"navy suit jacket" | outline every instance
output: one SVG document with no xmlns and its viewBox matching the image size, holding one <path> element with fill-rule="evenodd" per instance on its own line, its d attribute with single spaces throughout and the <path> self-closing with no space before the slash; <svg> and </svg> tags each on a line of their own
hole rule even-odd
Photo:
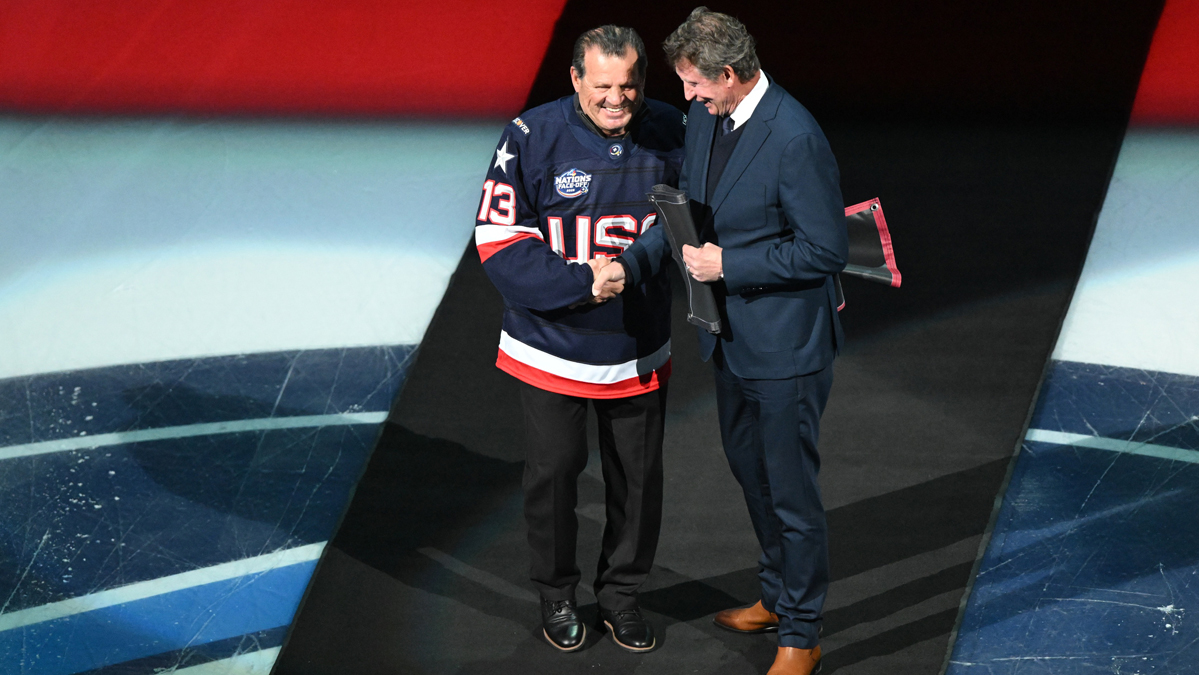
<svg viewBox="0 0 1199 675">
<path fill-rule="evenodd" d="M 722 331 L 717 337 L 698 328 L 701 358 L 709 360 L 719 339 L 726 366 L 737 376 L 755 379 L 779 379 L 817 372 L 831 363 L 844 338 L 837 315 L 833 275 L 844 268 L 848 255 L 848 241 L 837 165 L 824 134 L 810 113 L 773 81 L 748 121 L 708 204 L 703 203 L 716 120 L 698 101 L 690 106 L 686 136 L 686 153 L 679 185 L 689 195 L 701 237 L 721 247 L 724 279 L 712 284 L 722 316 Z M 634 286 L 658 272 L 670 253 L 661 227 L 651 227 L 623 254 Z"/>
</svg>

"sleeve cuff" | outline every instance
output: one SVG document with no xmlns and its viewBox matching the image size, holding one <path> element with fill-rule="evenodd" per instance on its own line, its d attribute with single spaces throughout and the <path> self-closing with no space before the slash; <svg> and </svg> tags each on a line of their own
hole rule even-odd
<svg viewBox="0 0 1199 675">
<path fill-rule="evenodd" d="M 634 279 L 633 269 L 629 262 L 622 257 L 618 257 L 614 260 L 621 265 L 624 270 L 626 281 L 631 283 Z"/>
</svg>

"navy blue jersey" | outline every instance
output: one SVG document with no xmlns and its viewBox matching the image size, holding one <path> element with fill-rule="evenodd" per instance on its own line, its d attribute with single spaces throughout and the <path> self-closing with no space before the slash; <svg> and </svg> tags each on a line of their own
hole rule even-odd
<svg viewBox="0 0 1199 675">
<path fill-rule="evenodd" d="M 598 256 L 616 257 L 653 224 L 657 214 L 645 194 L 656 183 L 676 185 L 682 161 L 685 117 L 675 107 L 647 99 L 623 139 L 605 139 L 586 126 L 575 111 L 573 95 L 526 112 L 506 126 L 488 170 L 476 216 L 475 242 L 485 270 L 506 301 L 497 366 L 525 382 L 556 393 L 593 398 L 617 398 L 653 391 L 670 374 L 669 281 L 663 273 L 603 304 L 590 304 L 593 276 L 587 261 Z"/>
</svg>

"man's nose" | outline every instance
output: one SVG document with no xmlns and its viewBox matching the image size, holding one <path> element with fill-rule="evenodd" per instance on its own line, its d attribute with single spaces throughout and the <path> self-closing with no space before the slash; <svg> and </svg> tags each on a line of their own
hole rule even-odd
<svg viewBox="0 0 1199 675">
<path fill-rule="evenodd" d="M 623 102 L 623 93 L 618 89 L 610 89 L 605 98 L 605 102 L 608 107 L 619 107 Z"/>
</svg>

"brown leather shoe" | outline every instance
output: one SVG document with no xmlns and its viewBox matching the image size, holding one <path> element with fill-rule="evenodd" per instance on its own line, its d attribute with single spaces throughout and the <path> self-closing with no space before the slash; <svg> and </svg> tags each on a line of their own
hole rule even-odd
<svg viewBox="0 0 1199 675">
<path fill-rule="evenodd" d="M 812 649 L 804 649 L 779 646 L 774 663 L 766 675 L 817 675 L 821 670 L 821 648 L 819 645 Z"/>
<path fill-rule="evenodd" d="M 777 614 L 765 610 L 760 600 L 753 605 L 747 608 L 730 609 L 719 612 L 713 620 L 716 625 L 727 630 L 740 633 L 757 633 L 774 632 L 778 630 L 779 620 Z"/>
</svg>

